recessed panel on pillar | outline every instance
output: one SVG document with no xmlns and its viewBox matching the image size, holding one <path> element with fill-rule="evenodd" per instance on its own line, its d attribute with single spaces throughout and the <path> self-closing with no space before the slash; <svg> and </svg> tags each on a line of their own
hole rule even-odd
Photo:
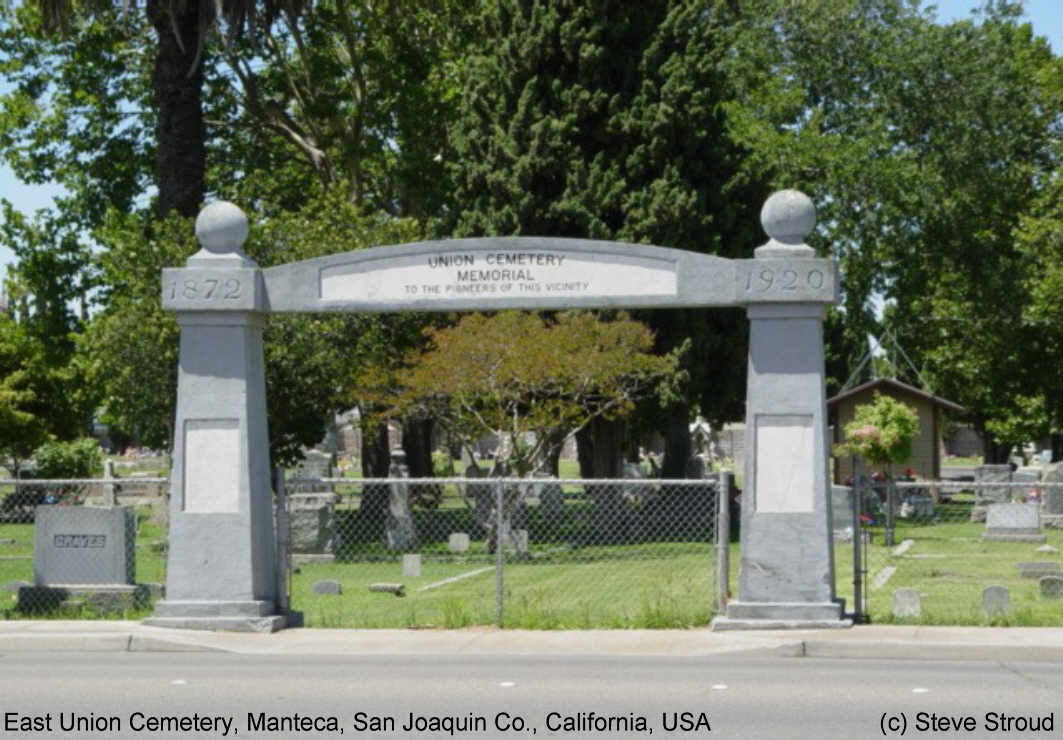
<svg viewBox="0 0 1063 740">
<path fill-rule="evenodd" d="M 756 454 L 755 490 L 757 513 L 805 513 L 814 511 L 815 494 L 814 481 L 814 443 L 812 415 L 791 414 L 787 415 L 757 414 L 755 434 Z"/>
<path fill-rule="evenodd" d="M 241 464 L 240 425 L 238 419 L 189 419 L 185 421 L 184 436 L 185 464 L 184 469 L 184 512 L 189 513 L 239 513 L 240 470 Z M 186 464 L 193 460 L 196 464 Z"/>
</svg>

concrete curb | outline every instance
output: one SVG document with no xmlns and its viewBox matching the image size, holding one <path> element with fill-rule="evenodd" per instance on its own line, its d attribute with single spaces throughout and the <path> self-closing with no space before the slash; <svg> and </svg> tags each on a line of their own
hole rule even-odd
<svg viewBox="0 0 1063 740">
<path fill-rule="evenodd" d="M 911 642 L 874 642 L 808 640 L 803 642 L 803 657 L 816 658 L 861 659 L 934 660 L 1032 662 L 1063 662 L 1063 646 L 1038 646 L 1007 644 L 987 644 L 975 645 L 963 643 Z"/>
<path fill-rule="evenodd" d="M 669 656 L 693 659 L 723 656 L 855 659 L 944 660 L 1031 662 L 1063 662 L 1063 628 L 990 628 L 894 626 L 865 626 L 847 630 L 714 633 L 708 630 L 631 630 L 537 631 L 472 628 L 461 630 L 381 630 L 293 629 L 271 634 L 173 630 L 128 622 L 0 622 L 0 653 L 69 652 L 93 653 L 116 652 L 206 652 L 264 655 L 375 656 L 388 655 L 455 656 Z"/>
<path fill-rule="evenodd" d="M 0 653 L 74 652 L 89 653 L 139 652 L 228 652 L 218 647 L 187 642 L 161 639 L 149 636 L 116 633 L 102 634 L 83 633 L 82 634 L 32 634 L 0 635 Z"/>
</svg>

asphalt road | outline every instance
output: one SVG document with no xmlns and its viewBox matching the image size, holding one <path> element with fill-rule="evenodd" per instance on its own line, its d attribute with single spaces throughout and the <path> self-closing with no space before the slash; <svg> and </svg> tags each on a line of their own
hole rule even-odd
<svg viewBox="0 0 1063 740">
<path fill-rule="evenodd" d="M 0 655 L 1 737 L 156 738 L 242 737 L 273 738 L 341 737 L 352 738 L 686 737 L 709 738 L 866 738 L 903 737 L 1063 737 L 1063 665 L 1044 663 L 880 661 L 714 656 L 710 658 L 489 656 L 452 657 L 380 656 L 297 656 L 209 654 L 39 654 Z M 413 714 L 426 729 L 404 729 Z M 80 721 L 82 731 L 67 729 Z"/>
</svg>

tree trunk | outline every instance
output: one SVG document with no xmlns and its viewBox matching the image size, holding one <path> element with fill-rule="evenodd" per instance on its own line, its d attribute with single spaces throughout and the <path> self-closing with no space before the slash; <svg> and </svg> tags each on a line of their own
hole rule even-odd
<svg viewBox="0 0 1063 740">
<path fill-rule="evenodd" d="M 402 425 L 402 447 L 406 455 L 406 461 L 409 472 L 411 478 L 432 477 L 434 472 L 433 466 L 431 443 L 433 420 L 429 418 L 405 420 Z"/>
<path fill-rule="evenodd" d="M 593 472 L 593 439 L 591 431 L 589 427 L 585 426 L 576 433 L 577 457 L 580 477 L 585 479 L 594 477 Z"/>
<path fill-rule="evenodd" d="M 390 465 L 390 454 L 387 423 L 380 423 L 375 430 L 363 423 L 361 438 L 361 460 L 363 478 L 387 478 Z M 387 484 L 364 485 L 360 510 L 360 520 L 377 531 L 383 526 L 388 508 L 389 488 Z"/>
<path fill-rule="evenodd" d="M 625 449 L 626 425 L 622 420 L 595 419 L 586 427 L 588 452 L 592 478 L 602 478 L 621 479 Z M 623 497 L 623 490 L 616 484 L 586 485 L 585 492 L 594 502 L 592 517 L 593 543 L 598 544 L 622 541 L 627 533 L 629 523 Z"/>
<path fill-rule="evenodd" d="M 976 429 L 981 433 L 983 440 L 984 464 L 1005 464 L 1009 462 L 1009 457 L 1012 445 L 1008 443 L 1003 443 L 998 440 L 985 429 L 984 423 L 980 422 L 975 422 Z"/>
<path fill-rule="evenodd" d="M 1063 458 L 1063 434 L 1057 432 L 1050 435 L 1051 455 L 1051 462 L 1053 463 L 1060 462 Z"/>
<path fill-rule="evenodd" d="M 205 146 L 205 131 L 202 108 L 202 91 L 204 80 L 203 56 L 196 60 L 200 39 L 200 10 L 202 3 L 171 3 L 166 0 L 147 0 L 147 15 L 159 38 L 152 79 L 154 101 L 157 111 L 157 126 L 156 184 L 158 188 L 158 213 L 164 216 L 172 210 L 185 217 L 196 216 L 204 198 Z"/>
<path fill-rule="evenodd" d="M 686 477 L 687 464 L 692 454 L 692 447 L 689 429 L 689 406 L 685 403 L 679 403 L 669 408 L 667 412 L 667 427 L 664 431 L 665 437 L 665 452 L 662 467 L 662 478 L 681 479 Z"/>
</svg>

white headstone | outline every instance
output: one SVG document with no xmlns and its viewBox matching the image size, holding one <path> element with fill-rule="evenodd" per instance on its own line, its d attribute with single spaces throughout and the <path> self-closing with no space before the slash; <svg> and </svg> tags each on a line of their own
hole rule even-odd
<svg viewBox="0 0 1063 740">
<path fill-rule="evenodd" d="M 402 555 L 403 575 L 407 577 L 420 577 L 421 573 L 421 555 L 417 553 L 407 553 Z"/>
<path fill-rule="evenodd" d="M 894 591 L 893 596 L 893 616 L 903 618 L 917 617 L 921 616 L 921 597 L 918 590 L 911 588 L 901 588 Z"/>
<path fill-rule="evenodd" d="M 992 585 L 984 588 L 982 595 L 982 605 L 984 613 L 990 617 L 1006 615 L 1010 607 L 1010 597 L 1008 588 L 1000 585 Z"/>
<path fill-rule="evenodd" d="M 470 538 L 468 533 L 460 532 L 450 533 L 448 540 L 448 549 L 452 552 L 468 552 L 470 545 Z"/>
</svg>

